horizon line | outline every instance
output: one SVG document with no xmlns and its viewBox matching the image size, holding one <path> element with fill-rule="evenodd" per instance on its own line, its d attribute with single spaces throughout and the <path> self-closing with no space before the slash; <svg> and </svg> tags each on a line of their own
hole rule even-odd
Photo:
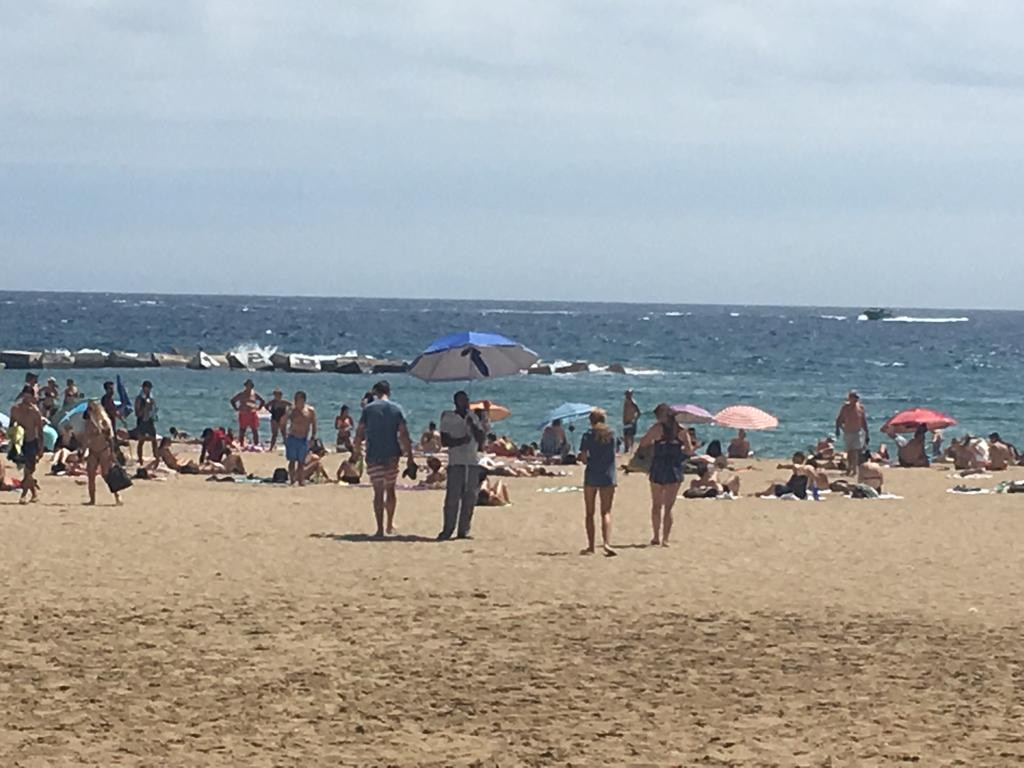
<svg viewBox="0 0 1024 768">
<path fill-rule="evenodd" d="M 870 305 L 845 305 L 794 303 L 790 304 L 762 303 L 680 302 L 654 301 L 647 302 L 618 300 L 614 301 L 564 299 L 512 298 L 473 298 L 447 297 L 349 295 L 343 296 L 308 293 L 283 294 L 164 291 L 160 292 L 128 291 L 74 290 L 32 289 L 0 289 L 0 294 L 68 294 L 72 295 L 144 297 L 152 296 L 231 298 L 319 299 L 397 301 L 443 301 L 468 303 L 503 302 L 541 304 L 564 304 L 638 306 L 744 307 L 777 308 L 837 309 L 862 311 Z M 887 309 L 944 311 L 1023 312 L 1023 308 L 946 306 L 903 306 L 876 304 L 869 307 L 883 307 Z"/>
</svg>

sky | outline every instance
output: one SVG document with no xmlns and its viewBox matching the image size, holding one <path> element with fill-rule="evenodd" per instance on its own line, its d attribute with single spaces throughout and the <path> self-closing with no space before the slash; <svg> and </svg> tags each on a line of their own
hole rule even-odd
<svg viewBox="0 0 1024 768">
<path fill-rule="evenodd" d="M 1024 308 L 1024 4 L 1013 2 L 802 0 L 470 1 L 188 0 L 160 3 L 111 0 L 0 0 L 0 259 L 6 289 L 110 291 L 943 307 Z"/>
</svg>

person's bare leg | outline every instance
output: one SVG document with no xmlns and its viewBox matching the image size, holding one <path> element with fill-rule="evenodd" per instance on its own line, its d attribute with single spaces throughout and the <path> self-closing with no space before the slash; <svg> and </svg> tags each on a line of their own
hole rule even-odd
<svg viewBox="0 0 1024 768">
<path fill-rule="evenodd" d="M 377 538 L 383 538 L 384 534 L 385 492 L 385 488 L 383 484 L 379 483 L 373 483 L 373 506 L 377 529 L 374 535 Z"/>
<path fill-rule="evenodd" d="M 596 486 L 584 486 L 585 520 L 585 528 L 587 540 L 587 547 L 580 552 L 585 555 L 595 553 L 595 505 L 598 488 Z"/>
<path fill-rule="evenodd" d="M 662 546 L 668 546 L 670 534 L 673 524 L 673 509 L 679 489 L 680 483 L 662 486 L 663 500 L 662 537 L 661 542 Z"/>
<path fill-rule="evenodd" d="M 662 520 L 662 511 L 661 513 L 662 499 L 661 486 L 652 482 L 650 488 L 652 504 L 651 511 L 652 534 L 651 545 L 658 545 L 662 542 L 660 537 Z"/>
<path fill-rule="evenodd" d="M 258 427 L 254 426 L 252 429 L 252 446 L 260 446 L 260 441 Z"/>
<path fill-rule="evenodd" d="M 19 504 L 27 504 L 29 491 L 32 490 L 32 472 L 28 469 L 26 464 L 23 470 L 21 494 L 19 500 Z"/>
<path fill-rule="evenodd" d="M 853 450 L 847 452 L 847 465 L 846 474 L 850 476 L 856 476 L 856 469 L 859 464 L 859 451 L 851 451 Z"/>
<path fill-rule="evenodd" d="M 395 534 L 394 519 L 397 505 L 396 488 L 394 484 L 386 487 L 385 505 L 387 513 L 387 521 L 386 534 L 391 535 Z"/>
<path fill-rule="evenodd" d="M 724 484 L 725 489 L 733 495 L 738 497 L 740 494 L 740 477 L 737 475 Z"/>
<path fill-rule="evenodd" d="M 143 462 L 143 450 L 145 442 L 143 437 L 141 435 L 137 442 L 137 459 L 140 466 Z"/>
<path fill-rule="evenodd" d="M 92 456 L 91 451 L 86 463 L 87 482 L 88 494 L 88 500 L 86 503 L 90 505 L 95 505 L 96 501 L 96 474 L 98 467 L 98 460 Z"/>
<path fill-rule="evenodd" d="M 607 486 L 601 488 L 599 493 L 600 499 L 603 548 L 606 556 L 613 556 L 617 554 L 611 545 L 612 523 L 611 511 L 615 492 L 615 486 Z"/>
</svg>

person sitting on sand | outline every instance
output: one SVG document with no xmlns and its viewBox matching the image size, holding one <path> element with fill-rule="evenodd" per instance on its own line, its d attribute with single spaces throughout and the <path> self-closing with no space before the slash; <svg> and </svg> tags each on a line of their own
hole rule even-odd
<svg viewBox="0 0 1024 768">
<path fill-rule="evenodd" d="M 159 442 L 155 458 L 146 466 L 147 470 L 156 471 L 162 462 L 168 469 L 184 474 L 200 474 L 199 464 L 190 458 L 186 463 L 179 460 L 172 450 L 172 441 L 170 437 L 163 437 Z M 218 471 L 223 471 L 223 465 L 217 463 Z"/>
<path fill-rule="evenodd" d="M 735 438 L 731 440 L 727 450 L 727 454 L 728 458 L 737 459 L 745 459 L 752 456 L 751 447 L 745 430 L 739 429 Z"/>
<path fill-rule="evenodd" d="M 779 464 L 777 468 L 786 468 L 791 469 L 792 474 L 785 484 L 773 483 L 763 492 L 757 495 L 763 497 L 774 497 L 778 498 L 788 495 L 793 495 L 800 499 L 806 499 L 810 488 L 815 486 L 819 488 L 828 487 L 828 481 L 827 474 L 808 463 L 806 455 L 799 451 L 794 453 L 790 464 Z"/>
<path fill-rule="evenodd" d="M 424 487 L 433 488 L 445 487 L 447 474 L 440 459 L 435 456 L 431 456 L 426 459 L 426 464 L 428 471 L 422 482 Z"/>
<path fill-rule="evenodd" d="M 985 471 L 989 462 L 989 448 L 987 442 L 979 437 L 974 437 L 967 433 L 960 442 L 952 439 L 949 450 L 953 457 L 955 469 L 968 474 L 976 474 Z"/>
<path fill-rule="evenodd" d="M 987 468 L 992 471 L 1001 471 L 1007 469 L 1011 464 L 1015 464 L 1019 459 L 1015 447 L 1011 444 L 1007 443 L 1000 437 L 999 433 L 994 432 L 989 435 L 989 457 Z"/>
<path fill-rule="evenodd" d="M 486 472 L 480 472 L 480 483 L 476 506 L 493 507 L 507 506 L 511 504 L 509 492 L 505 483 L 498 479 L 488 480 Z"/>
<path fill-rule="evenodd" d="M 336 476 L 336 482 L 351 485 L 355 485 L 360 483 L 362 475 L 362 462 L 353 461 L 350 457 L 339 464 Z"/>
<path fill-rule="evenodd" d="M 441 452 L 443 447 L 440 434 L 436 422 L 430 421 L 427 428 L 421 435 L 419 441 L 419 447 L 422 452 L 430 454 Z"/>
<path fill-rule="evenodd" d="M 829 465 L 833 463 L 836 453 L 834 439 L 831 435 L 826 435 L 817 443 L 813 457 L 820 466 Z"/>
<path fill-rule="evenodd" d="M 326 454 L 326 449 L 320 440 L 314 440 L 302 464 L 303 481 L 309 483 L 318 483 L 324 481 L 329 482 L 330 478 L 323 465 L 323 459 Z"/>
<path fill-rule="evenodd" d="M 727 493 L 733 496 L 739 496 L 740 490 L 740 479 L 738 475 L 734 475 L 724 482 L 719 479 L 718 471 L 728 465 L 724 457 L 720 457 L 714 462 L 704 462 L 704 470 L 699 477 L 691 481 L 689 487 L 683 494 L 685 498 L 705 498 L 721 496 Z"/>
<path fill-rule="evenodd" d="M 555 419 L 545 427 L 542 433 L 540 443 L 540 453 L 546 460 L 551 461 L 562 458 L 568 452 L 568 441 L 560 419 Z"/>
<path fill-rule="evenodd" d="M 926 444 L 927 427 L 919 424 L 912 439 L 906 440 L 896 435 L 892 435 L 900 445 L 898 453 L 899 466 L 906 468 L 926 468 L 930 466 Z"/>
</svg>

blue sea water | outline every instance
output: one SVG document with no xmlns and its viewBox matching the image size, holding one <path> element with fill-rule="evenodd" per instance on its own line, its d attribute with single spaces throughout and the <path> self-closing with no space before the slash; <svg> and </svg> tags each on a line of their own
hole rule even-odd
<svg viewBox="0 0 1024 768">
<path fill-rule="evenodd" d="M 780 428 L 753 436 L 756 450 L 779 457 L 809 444 L 828 431 L 848 388 L 860 390 L 874 430 L 897 409 L 921 405 L 948 412 L 971 432 L 998 431 L 1022 443 L 1024 411 L 1024 313 L 968 310 L 898 310 L 893 321 L 858 321 L 859 308 L 734 306 L 328 298 L 0 292 L 0 348 L 193 352 L 198 346 L 215 353 L 246 345 L 276 345 L 283 351 L 313 354 L 346 353 L 410 359 L 437 337 L 459 330 L 494 331 L 511 337 L 534 349 L 543 359 L 625 364 L 628 375 L 598 371 L 571 375 L 523 376 L 471 385 L 470 396 L 505 403 L 514 415 L 497 427 L 520 441 L 537 438 L 537 424 L 548 409 L 564 401 L 582 401 L 607 408 L 618 423 L 623 389 L 632 388 L 648 413 L 659 401 L 696 403 L 713 411 L 732 403 L 753 403 L 779 416 Z M 246 376 L 236 371 L 120 370 L 132 395 L 144 377 L 154 381 L 162 429 L 172 425 L 194 432 L 207 425 L 232 423 L 228 400 Z M 306 389 L 326 426 L 342 402 L 355 406 L 375 377 L 271 372 L 252 375 L 261 391 Z M 452 384 L 426 384 L 407 375 L 390 376 L 396 399 L 406 408 L 413 430 L 418 432 L 451 402 Z M 111 370 L 52 371 L 58 382 L 73 376 L 85 393 L 98 395 Z M 23 379 L 24 371 L 0 371 L 0 403 L 11 403 Z M 728 432 L 705 426 L 701 437 L 728 437 Z"/>
</svg>

